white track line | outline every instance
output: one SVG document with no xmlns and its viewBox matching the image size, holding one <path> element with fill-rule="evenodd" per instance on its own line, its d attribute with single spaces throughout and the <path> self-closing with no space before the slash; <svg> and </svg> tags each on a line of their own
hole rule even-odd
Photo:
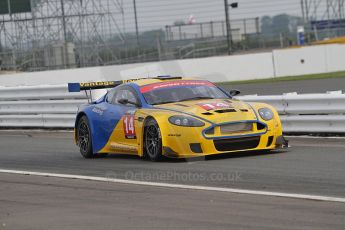
<svg viewBox="0 0 345 230">
<path fill-rule="evenodd" d="M 250 190 L 227 188 L 218 187 L 198 186 L 190 185 L 174 184 L 154 182 L 150 182 L 129 180 L 100 177 L 84 176 L 80 175 L 62 174 L 49 173 L 39 172 L 23 171 L 11 170 L 0 169 L 0 173 L 14 174 L 25 175 L 39 176 L 59 178 L 70 179 L 76 179 L 102 182 L 121 183 L 123 184 L 140 185 L 158 187 L 169 188 L 173 188 L 194 190 L 211 191 L 232 193 L 243 194 L 268 196 L 288 198 L 300 199 L 320 201 L 337 202 L 345 203 L 345 198 L 337 197 L 320 196 L 312 195 L 300 194 L 288 193 L 272 192 L 264 191 Z"/>
<path fill-rule="evenodd" d="M 326 137 L 320 136 L 311 136 L 303 135 L 299 136 L 293 135 L 289 136 L 291 135 L 285 135 L 286 138 L 303 139 L 323 139 L 344 140 L 345 138 L 344 136 L 331 136 L 327 137 L 326 135 Z"/>
</svg>

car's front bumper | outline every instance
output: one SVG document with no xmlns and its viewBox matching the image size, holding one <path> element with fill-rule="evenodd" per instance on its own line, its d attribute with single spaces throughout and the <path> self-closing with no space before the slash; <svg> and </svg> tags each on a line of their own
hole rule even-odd
<svg viewBox="0 0 345 230">
<path fill-rule="evenodd" d="M 212 138 L 207 137 L 203 134 L 205 127 L 196 128 L 198 127 L 191 128 L 181 127 L 171 127 L 163 133 L 166 133 L 162 136 L 163 142 L 163 155 L 174 158 L 182 158 L 203 156 L 210 155 L 243 151 L 262 150 L 271 150 L 279 148 L 286 147 L 288 144 L 282 135 L 282 131 L 280 126 L 278 126 L 273 122 L 268 123 L 264 132 L 256 130 L 257 132 L 241 134 L 237 134 L 232 136 L 216 136 Z"/>
</svg>

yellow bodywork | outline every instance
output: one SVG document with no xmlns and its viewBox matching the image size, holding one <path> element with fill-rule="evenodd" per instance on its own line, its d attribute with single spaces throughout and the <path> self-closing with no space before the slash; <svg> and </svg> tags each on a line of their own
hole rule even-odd
<svg viewBox="0 0 345 230">
<path fill-rule="evenodd" d="M 105 146 L 99 153 L 116 153 L 138 155 L 142 157 L 144 154 L 144 146 L 143 141 L 145 121 L 149 118 L 154 118 L 157 122 L 160 129 L 163 149 L 162 154 L 168 157 L 178 158 L 182 158 L 202 156 L 232 152 L 246 151 L 251 150 L 270 150 L 282 147 L 276 144 L 277 138 L 282 136 L 282 128 L 278 113 L 272 106 L 261 103 L 246 103 L 235 100 L 229 100 L 237 112 L 229 113 L 215 113 L 212 115 L 203 115 L 205 110 L 195 104 L 211 101 L 198 100 L 196 101 L 191 101 L 168 104 L 157 106 L 151 109 L 138 109 L 135 113 L 135 125 L 136 139 L 126 139 L 124 135 L 123 117 L 115 128 L 108 142 Z M 254 148 L 245 148 L 240 150 L 230 151 L 218 151 L 215 146 L 214 139 L 218 140 L 227 139 L 238 139 L 245 138 L 248 136 L 260 136 L 259 144 Z M 260 121 L 268 126 L 263 130 L 258 130 L 255 125 L 252 131 L 230 133 L 225 137 L 220 132 L 220 124 L 235 123 L 244 121 Z M 173 125 L 167 120 L 173 115 L 184 115 L 189 116 L 188 114 L 204 122 L 206 126 L 200 127 L 186 127 Z M 274 113 L 274 118 L 270 121 L 264 121 L 258 114 L 259 108 L 270 108 Z M 192 151 L 190 145 L 194 143 L 199 143 L 203 153 L 196 153 Z M 204 130 L 214 126 L 214 134 L 210 135 L 203 134 Z M 220 99 L 213 99 L 213 101 L 224 101 Z M 269 137 L 273 138 L 269 144 Z"/>
</svg>

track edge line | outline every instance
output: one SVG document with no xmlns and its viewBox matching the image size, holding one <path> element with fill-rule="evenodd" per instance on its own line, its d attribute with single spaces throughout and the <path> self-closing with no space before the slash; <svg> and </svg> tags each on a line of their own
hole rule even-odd
<svg viewBox="0 0 345 230">
<path fill-rule="evenodd" d="M 133 185 L 138 185 L 158 187 L 165 188 L 173 188 L 194 190 L 207 191 L 224 192 L 237 194 L 256 195 L 276 197 L 288 198 L 309 200 L 318 201 L 336 202 L 345 203 L 345 198 L 337 197 L 323 196 L 302 194 L 290 193 L 274 192 L 255 190 L 237 189 L 233 188 L 217 187 L 201 186 L 193 185 L 173 184 L 157 182 L 151 182 L 130 180 L 102 177 L 88 176 L 68 174 L 49 173 L 41 172 L 28 171 L 14 170 L 0 169 L 0 173 L 35 176 L 40 176 L 67 179 L 76 179 L 88 181 L 106 182 L 126 184 Z"/>
</svg>

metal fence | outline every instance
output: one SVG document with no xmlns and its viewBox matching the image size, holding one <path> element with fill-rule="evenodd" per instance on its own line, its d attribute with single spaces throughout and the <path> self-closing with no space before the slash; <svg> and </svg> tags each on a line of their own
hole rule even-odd
<svg viewBox="0 0 345 230">
<path fill-rule="evenodd" d="M 168 25 L 165 27 L 166 37 L 166 41 L 170 42 L 172 41 L 187 40 L 210 39 L 220 37 L 227 37 L 226 26 L 226 21 L 211 21 L 209 22 L 199 23 L 176 25 Z M 232 20 L 231 23 L 232 28 L 231 33 L 233 41 L 241 41 L 245 39 L 248 35 L 260 33 L 260 24 L 258 16 L 257 18 L 251 18 L 236 20 Z"/>
<path fill-rule="evenodd" d="M 0 70 L 36 71 L 145 62 L 224 55 L 228 53 L 226 25 L 223 0 L 215 1 L 200 0 L 192 1 L 185 1 L 181 4 L 174 2 L 145 0 L 137 1 L 108 0 L 2 0 L 0 12 Z M 344 0 L 311 1 L 289 0 L 283 0 L 274 2 L 262 0 L 242 1 L 237 9 L 232 9 L 229 21 L 233 43 L 232 52 L 236 53 L 272 49 L 279 47 L 287 47 L 298 44 L 297 33 L 297 27 L 304 26 L 306 45 L 316 41 L 345 35 L 344 24 L 338 23 L 344 21 Z M 187 20 L 186 12 L 196 12 L 195 20 Z M 12 7 L 7 7 L 9 2 Z"/>
</svg>

